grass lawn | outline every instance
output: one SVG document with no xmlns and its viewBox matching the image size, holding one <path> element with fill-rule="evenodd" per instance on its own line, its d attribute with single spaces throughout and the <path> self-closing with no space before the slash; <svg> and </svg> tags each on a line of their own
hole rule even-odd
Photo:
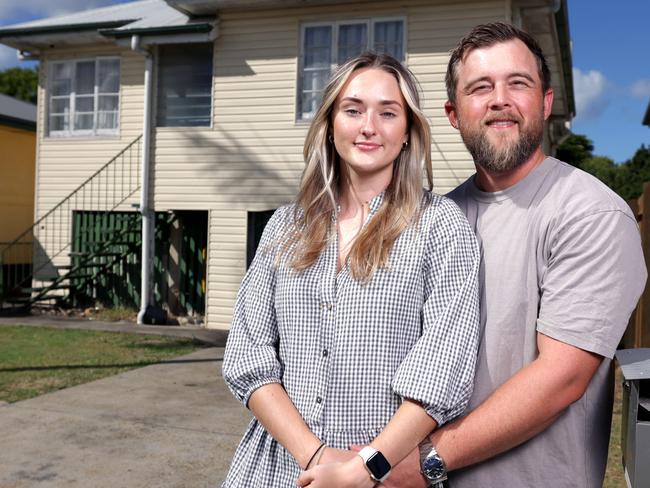
<svg viewBox="0 0 650 488">
<path fill-rule="evenodd" d="M 35 327 L 1 326 L 0 331 L 0 400 L 9 403 L 31 398 L 46 393 L 84 383 L 133 369 L 156 363 L 164 359 L 183 355 L 206 346 L 190 339 L 80 330 L 65 330 Z"/>
</svg>

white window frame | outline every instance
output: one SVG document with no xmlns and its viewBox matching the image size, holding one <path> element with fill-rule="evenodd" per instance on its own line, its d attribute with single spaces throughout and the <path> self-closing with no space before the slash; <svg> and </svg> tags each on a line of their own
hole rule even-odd
<svg viewBox="0 0 650 488">
<path fill-rule="evenodd" d="M 347 25 L 367 24 L 367 50 L 371 49 L 374 44 L 374 30 L 375 23 L 382 22 L 398 21 L 402 22 L 403 27 L 402 32 L 403 36 L 402 40 L 403 56 L 402 63 L 406 64 L 407 52 L 407 21 L 405 16 L 392 16 L 390 17 L 380 17 L 349 19 L 337 21 L 313 22 L 306 22 L 301 24 L 300 33 L 299 57 L 297 65 L 298 69 L 296 86 L 297 90 L 295 108 L 295 119 L 297 123 L 305 122 L 309 123 L 312 119 L 313 115 L 307 116 L 303 116 L 302 111 L 302 80 L 305 43 L 305 33 L 307 28 L 316 27 L 332 27 L 332 40 L 330 66 L 330 73 L 334 71 L 338 65 L 338 39 L 340 26 Z"/>
<path fill-rule="evenodd" d="M 122 68 L 120 56 L 101 56 L 97 57 L 55 60 L 49 61 L 47 96 L 47 110 L 46 117 L 47 135 L 50 137 L 80 137 L 113 136 L 119 135 L 120 125 L 121 101 L 121 70 Z M 99 110 L 99 85 L 98 87 L 99 61 L 113 60 L 119 62 L 119 85 L 117 93 L 103 93 L 100 95 L 106 95 L 117 96 L 117 127 L 109 129 L 97 129 L 97 121 Z M 88 129 L 74 130 L 74 122 L 76 111 L 76 65 L 79 63 L 93 61 L 95 64 L 95 75 L 93 95 L 94 102 L 93 121 L 93 129 Z M 69 111 L 69 129 L 65 130 L 50 130 L 50 116 L 52 113 L 52 99 L 70 98 Z M 52 95 L 52 82 L 55 65 L 73 65 L 71 81 L 71 90 L 69 94 L 65 96 L 57 95 Z"/>
</svg>

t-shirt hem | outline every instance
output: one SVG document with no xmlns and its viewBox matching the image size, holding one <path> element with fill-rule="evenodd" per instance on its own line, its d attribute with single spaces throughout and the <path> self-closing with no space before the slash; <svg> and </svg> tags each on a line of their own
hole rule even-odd
<svg viewBox="0 0 650 488">
<path fill-rule="evenodd" d="M 536 329 L 539 332 L 554 339 L 589 352 L 595 353 L 606 358 L 613 358 L 616 350 L 616 345 L 613 347 L 602 343 L 585 340 L 582 336 L 567 334 L 567 331 L 559 328 L 551 324 L 545 323 L 538 319 Z"/>
</svg>

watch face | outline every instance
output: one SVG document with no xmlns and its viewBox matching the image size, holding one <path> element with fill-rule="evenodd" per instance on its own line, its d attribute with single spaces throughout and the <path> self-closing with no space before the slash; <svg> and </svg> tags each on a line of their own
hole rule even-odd
<svg viewBox="0 0 650 488">
<path fill-rule="evenodd" d="M 376 480 L 380 480 L 390 472 L 391 466 L 381 452 L 378 451 L 374 454 L 367 460 L 366 465 L 373 476 Z"/>
<path fill-rule="evenodd" d="M 445 468 L 443 463 L 440 457 L 436 456 L 428 456 L 422 464 L 422 471 L 425 476 L 430 480 L 434 480 L 441 477 L 445 474 Z"/>
</svg>

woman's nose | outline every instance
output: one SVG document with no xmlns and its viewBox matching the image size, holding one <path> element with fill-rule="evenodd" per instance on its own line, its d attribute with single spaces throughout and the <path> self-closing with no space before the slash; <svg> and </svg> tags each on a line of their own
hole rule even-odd
<svg viewBox="0 0 650 488">
<path fill-rule="evenodd" d="M 372 114 L 368 113 L 365 118 L 364 122 L 361 129 L 361 133 L 366 137 L 370 137 L 376 133 L 375 126 Z"/>
</svg>

